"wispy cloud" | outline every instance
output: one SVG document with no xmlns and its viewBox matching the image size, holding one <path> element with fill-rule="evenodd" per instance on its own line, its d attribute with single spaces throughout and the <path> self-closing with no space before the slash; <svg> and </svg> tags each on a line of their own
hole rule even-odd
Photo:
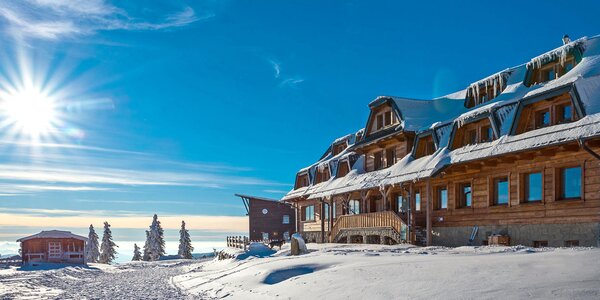
<svg viewBox="0 0 600 300">
<path fill-rule="evenodd" d="M 35 209 L 21 208 L 0 208 L 0 226 L 9 226 L 38 227 L 40 223 L 49 228 L 80 228 L 92 224 L 99 226 L 106 220 L 115 228 L 135 228 L 144 229 L 148 228 L 151 213 L 146 214 L 139 212 L 115 211 L 92 211 Z M 158 216 L 164 229 L 179 229 L 181 225 L 181 220 L 185 220 L 187 229 L 214 231 L 219 232 L 243 232 L 247 230 L 248 219 L 244 216 L 220 216 L 198 215 L 169 215 L 163 214 Z"/>
<path fill-rule="evenodd" d="M 283 88 L 287 87 L 292 88 L 297 88 L 299 84 L 300 84 L 306 80 L 302 77 L 297 75 L 293 76 L 289 76 L 284 73 L 282 69 L 282 64 L 279 60 L 272 58 L 266 58 L 267 62 L 270 64 L 273 69 L 274 73 L 274 78 L 278 80 L 279 84 L 278 83 L 279 87 Z"/>
<path fill-rule="evenodd" d="M 6 30 L 17 37 L 53 40 L 78 36 L 95 34 L 99 31 L 122 30 L 157 30 L 180 27 L 188 25 L 199 20 L 211 18 L 215 15 L 209 11 L 199 15 L 190 7 L 186 6 L 177 11 L 163 15 L 151 16 L 149 20 L 135 16 L 130 12 L 104 0 L 87 0 L 83 1 L 67 0 L 5 0 L 0 3 L 0 17 L 7 23 Z"/>
</svg>

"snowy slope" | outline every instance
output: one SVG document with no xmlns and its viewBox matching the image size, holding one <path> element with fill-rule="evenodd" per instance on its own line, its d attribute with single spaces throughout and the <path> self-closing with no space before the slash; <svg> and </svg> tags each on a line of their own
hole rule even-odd
<svg viewBox="0 0 600 300">
<path fill-rule="evenodd" d="M 531 298 L 576 299 L 598 299 L 600 295 L 600 249 L 532 249 L 524 247 L 480 247 L 442 248 L 438 247 L 420 248 L 409 246 L 351 245 L 329 244 L 321 245 L 309 244 L 312 253 L 297 257 L 286 256 L 288 247 L 272 257 L 240 260 L 211 261 L 193 272 L 177 276 L 173 280 L 174 284 L 192 294 L 203 298 L 254 299 L 402 299 L 408 298 L 423 299 L 508 299 Z"/>
</svg>

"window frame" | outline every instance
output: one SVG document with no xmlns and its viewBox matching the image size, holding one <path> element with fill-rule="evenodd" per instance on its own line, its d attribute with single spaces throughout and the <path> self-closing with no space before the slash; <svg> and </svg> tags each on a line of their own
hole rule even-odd
<svg viewBox="0 0 600 300">
<path fill-rule="evenodd" d="M 456 183 L 455 187 L 456 195 L 455 207 L 458 209 L 469 208 L 473 208 L 473 182 L 472 180 L 470 181 L 465 181 L 457 183 Z M 465 186 L 468 185 L 470 189 L 471 204 L 467 206 L 466 203 L 466 199 L 464 191 Z"/>
<path fill-rule="evenodd" d="M 361 214 L 361 201 L 357 199 L 350 199 L 348 202 L 348 215 L 356 215 Z M 352 207 L 354 206 L 350 204 L 352 203 L 357 203 L 356 207 Z M 358 211 L 354 210 L 354 208 L 357 208 Z"/>
<path fill-rule="evenodd" d="M 569 164 L 571 165 L 566 165 L 555 168 L 555 201 L 561 202 L 564 201 L 573 201 L 584 200 L 585 190 L 585 168 L 584 164 Z M 571 169 L 572 168 L 580 168 L 579 176 L 580 175 L 579 183 L 580 181 L 579 193 L 579 197 L 563 197 L 564 193 L 563 186 L 563 171 L 567 169 Z"/>
<path fill-rule="evenodd" d="M 302 207 L 302 212 L 303 210 L 302 217 L 303 217 L 302 220 L 304 222 L 314 222 L 316 221 L 315 210 L 315 205 L 313 204 L 309 205 L 307 205 Z M 308 214 L 310 210 L 312 213 L 312 218 L 308 218 Z"/>
<path fill-rule="evenodd" d="M 545 178 L 546 180 L 544 169 L 533 169 L 526 172 L 519 173 L 519 199 L 521 204 L 528 204 L 545 203 Z M 528 200 L 529 191 L 528 190 L 529 184 L 528 180 L 528 176 L 532 174 L 537 174 L 538 172 L 541 176 L 541 198 L 537 200 Z"/>
<path fill-rule="evenodd" d="M 435 186 L 435 197 L 434 210 L 442 211 L 444 210 L 448 210 L 449 201 L 448 186 L 446 185 Z M 446 208 L 442 207 L 442 191 L 446 190 L 444 191 L 446 191 L 445 196 L 446 194 Z"/>
<path fill-rule="evenodd" d="M 290 224 L 290 215 L 286 214 L 285 213 L 282 217 L 282 224 Z M 287 218 L 287 223 L 286 221 Z"/>
<path fill-rule="evenodd" d="M 510 206 L 511 200 L 511 195 L 510 197 L 511 192 L 510 185 L 511 183 L 510 174 L 505 174 L 503 175 L 494 176 L 488 178 L 489 184 L 488 194 L 489 196 L 489 206 L 494 207 L 505 207 Z M 506 179 L 507 185 L 507 203 L 498 203 L 498 195 L 497 191 L 498 191 L 496 183 L 502 179 Z"/>
<path fill-rule="evenodd" d="M 414 211 L 416 212 L 420 212 L 421 210 L 421 205 L 422 205 L 420 189 L 416 188 L 413 192 L 414 196 Z M 418 197 L 417 196 L 418 194 Z M 417 200 L 418 198 L 418 201 Z M 418 206 L 417 204 L 418 203 Z"/>
</svg>

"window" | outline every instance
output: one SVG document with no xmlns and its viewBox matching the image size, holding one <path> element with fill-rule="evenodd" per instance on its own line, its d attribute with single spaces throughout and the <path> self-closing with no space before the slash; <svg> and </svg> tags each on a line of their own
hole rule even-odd
<svg viewBox="0 0 600 300">
<path fill-rule="evenodd" d="M 351 215 L 355 214 L 359 214 L 360 212 L 360 201 L 358 200 L 350 200 L 348 204 L 349 212 L 347 213 Z"/>
<path fill-rule="evenodd" d="M 304 175 L 299 175 L 297 176 L 296 185 L 296 189 L 298 188 L 305 187 L 309 185 L 308 176 L 307 174 L 302 174 Z"/>
<path fill-rule="evenodd" d="M 472 191 L 471 184 L 469 183 L 458 184 L 458 207 L 471 207 L 472 205 Z"/>
<path fill-rule="evenodd" d="M 578 247 L 579 245 L 579 240 L 567 240 L 564 242 L 564 246 L 567 247 Z"/>
<path fill-rule="evenodd" d="M 390 111 L 384 113 L 384 126 L 390 126 L 392 123 L 392 112 Z"/>
<path fill-rule="evenodd" d="M 421 192 L 417 191 L 415 193 L 415 210 L 417 211 L 421 211 L 421 200 L 420 193 Z"/>
<path fill-rule="evenodd" d="M 330 204 L 326 203 L 324 205 L 324 218 L 325 220 L 329 220 L 329 205 Z"/>
<path fill-rule="evenodd" d="M 573 52 L 567 54 L 566 58 L 556 57 L 546 62 L 541 66 L 533 64 L 532 67 L 528 67 L 528 72 L 526 86 L 529 86 L 553 80 L 559 78 L 574 68 L 581 59 L 581 49 L 574 49 Z"/>
<path fill-rule="evenodd" d="M 396 197 L 396 202 L 397 212 L 402 213 L 400 212 L 405 212 L 406 210 L 404 206 L 404 200 L 402 195 L 400 194 L 399 193 Z"/>
<path fill-rule="evenodd" d="M 309 205 L 311 206 L 307 206 L 304 208 L 305 212 L 304 217 L 304 221 L 313 221 L 315 220 L 315 216 L 314 205 Z"/>
<path fill-rule="evenodd" d="M 556 117 L 557 123 L 565 123 L 570 122 L 573 120 L 573 116 L 572 107 L 570 104 L 564 104 L 562 105 L 558 105 L 556 108 Z"/>
<path fill-rule="evenodd" d="M 380 114 L 376 116 L 376 130 L 381 130 L 383 128 L 384 124 L 383 115 Z"/>
<path fill-rule="evenodd" d="M 509 196 L 509 185 L 508 178 L 506 177 L 501 177 L 503 178 L 498 178 L 494 179 L 494 199 L 493 204 L 496 205 L 506 205 L 508 204 Z"/>
<path fill-rule="evenodd" d="M 262 239 L 265 240 L 269 240 L 269 233 L 265 232 L 262 232 Z"/>
<path fill-rule="evenodd" d="M 550 125 L 550 114 L 549 109 L 546 109 L 538 111 L 535 114 L 535 128 L 542 128 Z"/>
<path fill-rule="evenodd" d="M 477 131 L 474 129 L 467 131 L 465 145 L 473 145 L 477 143 Z"/>
<path fill-rule="evenodd" d="M 396 149 L 394 148 L 390 148 L 386 150 L 386 167 L 389 167 L 396 163 Z"/>
<path fill-rule="evenodd" d="M 419 158 L 433 154 L 435 151 L 435 146 L 432 135 L 428 135 L 420 137 L 419 136 L 415 150 L 415 158 Z"/>
<path fill-rule="evenodd" d="M 544 73 L 544 81 L 548 81 L 556 79 L 556 73 L 554 68 L 550 68 L 552 69 L 545 70 Z"/>
<path fill-rule="evenodd" d="M 343 177 L 349 173 L 349 165 L 348 161 L 340 161 L 339 164 L 337 174 L 338 172 L 337 177 Z"/>
<path fill-rule="evenodd" d="M 288 215 L 283 215 L 282 224 L 289 224 L 290 222 L 290 216 Z"/>
<path fill-rule="evenodd" d="M 436 209 L 447 209 L 448 207 L 447 187 L 438 187 L 437 192 L 437 198 L 436 205 Z"/>
<path fill-rule="evenodd" d="M 333 203 L 332 208 L 332 215 L 335 220 L 336 217 L 336 205 L 337 204 Z"/>
<path fill-rule="evenodd" d="M 542 201 L 543 187 L 542 183 L 543 183 L 542 172 L 537 172 L 535 173 L 524 174 L 524 198 L 525 202 L 531 202 Z"/>
<path fill-rule="evenodd" d="M 488 142 L 492 141 L 494 136 L 493 134 L 493 130 L 491 126 L 483 126 L 481 129 L 481 142 Z"/>
<path fill-rule="evenodd" d="M 560 170 L 560 193 L 561 199 L 577 199 L 581 197 L 581 167 L 574 167 L 570 168 L 564 168 Z"/>
<path fill-rule="evenodd" d="M 533 241 L 533 247 L 535 248 L 548 247 L 548 241 Z"/>
<path fill-rule="evenodd" d="M 290 233 L 287 231 L 283 233 L 283 236 L 284 240 L 288 241 L 289 239 L 290 241 Z"/>
<path fill-rule="evenodd" d="M 383 154 L 381 150 L 380 152 L 376 152 L 374 155 L 374 170 L 379 170 L 383 168 Z"/>
</svg>

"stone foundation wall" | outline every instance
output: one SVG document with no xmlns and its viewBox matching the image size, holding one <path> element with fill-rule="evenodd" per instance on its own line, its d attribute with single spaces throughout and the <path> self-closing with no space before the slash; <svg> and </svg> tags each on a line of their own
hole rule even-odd
<svg viewBox="0 0 600 300">
<path fill-rule="evenodd" d="M 547 241 L 549 247 L 561 247 L 565 246 L 565 241 L 572 240 L 578 240 L 580 246 L 600 246 L 600 223 L 584 223 L 580 224 L 547 224 L 507 225 L 479 226 L 479 230 L 477 235 L 474 240 L 473 245 L 482 245 L 483 241 L 487 241 L 487 237 L 492 234 L 499 234 L 511 236 L 511 245 L 518 245 L 533 246 L 533 241 Z M 467 245 L 472 231 L 474 227 L 433 227 L 433 245 L 448 246 L 460 246 Z"/>
<path fill-rule="evenodd" d="M 301 234 L 306 243 L 321 243 L 321 231 L 304 231 L 306 232 L 301 232 Z M 328 232 L 326 230 L 325 235 L 327 237 Z M 327 238 L 326 241 L 327 243 Z"/>
</svg>

